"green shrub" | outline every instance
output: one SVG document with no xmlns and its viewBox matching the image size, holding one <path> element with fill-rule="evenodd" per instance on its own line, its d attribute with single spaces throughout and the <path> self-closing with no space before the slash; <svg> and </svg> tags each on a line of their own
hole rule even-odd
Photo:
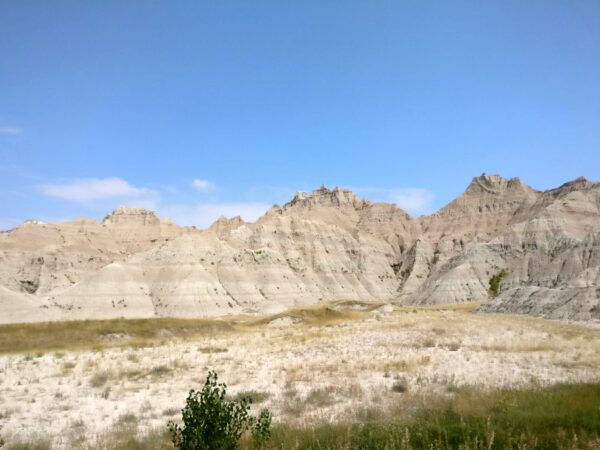
<svg viewBox="0 0 600 450">
<path fill-rule="evenodd" d="M 241 437 L 247 431 L 251 432 L 255 446 L 259 447 L 270 438 L 271 413 L 267 409 L 262 410 L 258 418 L 249 415 L 251 399 L 246 397 L 239 400 L 226 401 L 226 385 L 218 382 L 218 375 L 213 371 L 209 371 L 202 391 L 190 391 L 186 401 L 186 405 L 182 412 L 183 427 L 170 421 L 168 425 L 174 446 L 179 449 L 186 450 L 206 449 L 223 450 L 235 449 Z"/>
<path fill-rule="evenodd" d="M 499 294 L 499 289 L 501 280 L 508 275 L 508 270 L 507 272 L 504 268 L 497 274 L 492 276 L 489 281 L 489 295 L 492 297 L 497 297 Z"/>
</svg>

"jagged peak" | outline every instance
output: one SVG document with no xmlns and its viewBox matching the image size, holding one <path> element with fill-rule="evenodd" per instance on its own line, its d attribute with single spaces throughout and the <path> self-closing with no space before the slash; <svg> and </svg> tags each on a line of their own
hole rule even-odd
<svg viewBox="0 0 600 450">
<path fill-rule="evenodd" d="M 358 210 L 371 202 L 358 198 L 350 189 L 343 189 L 337 186 L 333 189 L 328 189 L 324 183 L 319 189 L 313 191 L 310 195 L 302 191 L 297 192 L 292 200 L 283 206 L 283 211 L 295 207 L 301 207 L 311 209 L 317 207 L 351 207 Z"/>
<path fill-rule="evenodd" d="M 577 186 L 580 187 L 586 187 L 594 184 L 593 182 L 589 181 L 586 177 L 582 176 L 579 177 L 566 183 L 555 189 L 561 189 L 565 187 Z"/>
<path fill-rule="evenodd" d="M 599 185 L 599 183 L 592 182 L 583 176 L 581 176 L 571 181 L 567 182 L 556 188 L 544 192 L 545 195 L 551 195 L 555 197 L 562 196 L 574 191 L 584 190 L 589 189 L 595 187 Z"/>
<path fill-rule="evenodd" d="M 120 214 L 118 215 L 129 215 L 150 214 L 157 214 L 153 211 L 151 211 L 144 208 L 132 206 L 127 207 L 120 204 L 117 208 L 107 215 L 115 214 L 114 215 Z"/>
<path fill-rule="evenodd" d="M 213 225 L 218 224 L 222 224 L 241 223 L 245 223 L 241 216 L 237 215 L 231 218 L 227 218 L 226 216 L 222 215 L 213 223 Z"/>
<path fill-rule="evenodd" d="M 240 215 L 237 215 L 229 219 L 228 219 L 222 215 L 220 218 L 221 219 L 226 219 L 224 220 L 228 223 L 235 223 L 237 224 L 242 223 L 246 223 Z"/>
<path fill-rule="evenodd" d="M 507 179 L 497 174 L 488 175 L 484 173 L 480 176 L 474 177 L 463 195 L 478 195 L 485 194 L 500 195 L 508 192 L 519 193 L 532 193 L 539 192 L 524 183 L 517 177 Z"/>
<path fill-rule="evenodd" d="M 496 210 L 505 207 L 499 205 L 508 205 L 508 210 L 512 211 L 516 205 L 523 202 L 529 203 L 535 200 L 540 195 L 540 192 L 523 183 L 521 179 L 517 177 L 507 179 L 497 174 L 488 175 L 484 173 L 480 176 L 474 177 L 464 193 L 432 215 L 437 216 L 464 214 L 466 208 L 473 208 L 480 211 Z"/>
<path fill-rule="evenodd" d="M 224 231 L 229 231 L 245 224 L 246 224 L 242 217 L 238 215 L 231 218 L 228 218 L 222 215 L 207 229 L 220 233 Z"/>
<path fill-rule="evenodd" d="M 106 225 L 135 223 L 137 224 L 150 225 L 159 224 L 161 220 L 160 216 L 156 212 L 147 210 L 139 207 L 130 207 L 118 206 L 115 210 L 104 217 L 102 224 Z"/>
<path fill-rule="evenodd" d="M 283 210 L 282 207 L 277 204 L 274 204 L 265 214 L 265 216 L 270 216 L 282 214 Z"/>
<path fill-rule="evenodd" d="M 308 198 L 308 194 L 306 192 L 302 191 L 297 191 L 292 201 L 291 202 L 303 200 L 307 198 Z"/>
<path fill-rule="evenodd" d="M 213 222 L 213 225 L 218 224 L 237 224 L 246 223 L 242 217 L 243 216 L 235 216 L 231 218 L 231 219 L 221 214 L 221 215 L 218 219 Z"/>
<path fill-rule="evenodd" d="M 32 219 L 31 219 L 24 221 L 21 225 L 21 226 L 34 225 L 44 225 L 47 223 L 38 220 Z"/>
</svg>

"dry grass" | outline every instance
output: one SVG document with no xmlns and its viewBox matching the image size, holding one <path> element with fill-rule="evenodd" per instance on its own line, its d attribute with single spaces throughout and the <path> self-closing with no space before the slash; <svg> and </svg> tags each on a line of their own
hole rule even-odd
<svg viewBox="0 0 600 450">
<path fill-rule="evenodd" d="M 110 347 L 121 346 L 139 347 L 165 344 L 165 335 L 170 339 L 215 335 L 252 330 L 282 317 L 293 317 L 306 324 L 316 326 L 326 326 L 365 318 L 365 314 L 384 304 L 378 303 L 347 301 L 322 302 L 317 305 L 293 309 L 284 313 L 259 317 L 251 316 L 229 316 L 211 319 L 180 319 L 172 318 L 93 320 L 57 322 L 32 323 L 0 325 L 0 354 L 35 352 L 35 357 L 41 357 L 47 350 L 66 350 L 89 349 L 100 352 Z M 364 311 L 336 310 L 340 305 L 364 304 Z"/>
<path fill-rule="evenodd" d="M 207 335 L 231 330 L 235 324 L 226 321 L 209 319 L 182 319 L 161 318 L 157 319 L 127 319 L 72 321 L 0 325 L 0 354 L 33 351 L 91 349 L 100 352 L 110 345 L 140 345 L 150 342 L 155 343 L 164 339 L 165 333 L 173 337 L 199 335 Z M 123 336 L 125 342 L 107 342 L 107 336 Z"/>
<path fill-rule="evenodd" d="M 290 426 L 311 426 L 322 423 L 378 419 L 390 413 L 396 418 L 417 414 L 425 407 L 443 413 L 451 400 L 459 414 L 475 414 L 501 403 L 504 388 L 545 386 L 555 383 L 600 382 L 600 334 L 597 329 L 524 317 L 474 314 L 467 308 L 377 308 L 381 305 L 358 302 L 325 302 L 316 306 L 264 317 L 240 316 L 225 320 L 171 321 L 168 327 L 171 337 L 165 338 L 166 322 L 161 319 L 148 321 L 113 321 L 91 324 L 93 330 L 73 341 L 47 336 L 54 349 L 37 350 L 43 325 L 27 325 L 20 338 L 32 333 L 31 345 L 20 353 L 8 352 L 0 356 L 0 416 L 3 422 L 3 437 L 24 438 L 21 429 L 35 429 L 49 437 L 55 448 L 143 448 L 143 436 L 155 429 L 160 437 L 166 421 L 179 415 L 189 390 L 202 388 L 208 369 L 215 369 L 235 399 L 250 395 L 254 402 L 273 411 L 276 421 L 284 421 Z M 108 342 L 102 338 L 107 332 L 133 336 L 135 340 Z M 299 319 L 294 325 L 269 326 L 274 319 L 289 316 Z M 66 330 L 80 330 L 83 323 L 66 323 Z M 12 339 L 0 330 L 5 346 Z M 100 438 L 89 443 L 89 435 Z M 68 435 L 70 441 L 59 440 Z"/>
<path fill-rule="evenodd" d="M 197 349 L 199 350 L 198 351 L 202 353 L 224 353 L 228 351 L 229 350 L 225 348 L 213 347 L 201 347 Z"/>
<path fill-rule="evenodd" d="M 243 391 L 239 392 L 234 398 L 235 400 L 248 399 L 254 404 L 258 404 L 264 402 L 269 398 L 271 394 L 267 392 L 251 390 L 252 391 Z"/>
<path fill-rule="evenodd" d="M 104 386 L 108 380 L 109 376 L 106 372 L 101 372 L 103 373 L 98 373 L 92 376 L 92 377 L 89 382 L 90 386 L 94 388 L 98 388 Z"/>
</svg>

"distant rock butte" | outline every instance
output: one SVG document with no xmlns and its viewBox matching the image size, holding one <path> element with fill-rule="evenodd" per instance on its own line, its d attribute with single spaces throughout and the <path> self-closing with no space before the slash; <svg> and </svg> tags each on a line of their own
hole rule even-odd
<svg viewBox="0 0 600 450">
<path fill-rule="evenodd" d="M 517 178 L 505 179 L 497 174 L 475 177 L 462 195 L 432 215 L 413 218 L 395 204 L 377 203 L 359 198 L 347 189 L 321 187 L 310 194 L 299 192 L 284 206 L 275 205 L 255 223 L 246 223 L 239 216 L 229 219 L 222 217 L 206 230 L 178 226 L 146 209 L 119 207 L 100 221 L 83 218 L 63 223 L 44 223 L 31 220 L 12 230 L 0 233 L 0 323 L 55 320 L 164 317 L 201 317 L 242 313 L 272 313 L 326 299 L 389 300 L 412 305 L 435 305 L 485 301 L 479 310 L 485 312 L 529 314 L 558 319 L 600 321 L 600 184 L 579 178 L 544 193 L 531 188 Z M 489 280 L 503 269 L 507 271 L 494 298 L 489 294 Z"/>
</svg>

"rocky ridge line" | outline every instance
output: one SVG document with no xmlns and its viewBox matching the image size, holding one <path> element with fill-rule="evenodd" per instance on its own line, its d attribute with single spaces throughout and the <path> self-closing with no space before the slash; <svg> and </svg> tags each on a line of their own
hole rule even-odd
<svg viewBox="0 0 600 450">
<path fill-rule="evenodd" d="M 480 311 L 520 313 L 570 320 L 600 320 L 600 184 L 580 178 L 543 193 L 531 188 L 518 179 L 485 174 L 475 177 L 462 195 L 432 215 L 413 218 L 396 205 L 362 200 L 346 189 L 321 187 L 310 194 L 299 193 L 281 208 L 277 204 L 255 223 L 245 223 L 240 217 L 219 219 L 208 229 L 183 228 L 149 210 L 119 207 L 100 222 L 83 218 L 71 222 L 46 224 L 30 221 L 12 230 L 0 233 L 0 322 L 126 317 L 200 317 L 235 313 L 274 312 L 327 299 L 387 300 L 416 305 L 485 302 Z M 503 270 L 508 274 L 500 281 L 498 297 L 490 296 L 489 280 Z"/>
</svg>

